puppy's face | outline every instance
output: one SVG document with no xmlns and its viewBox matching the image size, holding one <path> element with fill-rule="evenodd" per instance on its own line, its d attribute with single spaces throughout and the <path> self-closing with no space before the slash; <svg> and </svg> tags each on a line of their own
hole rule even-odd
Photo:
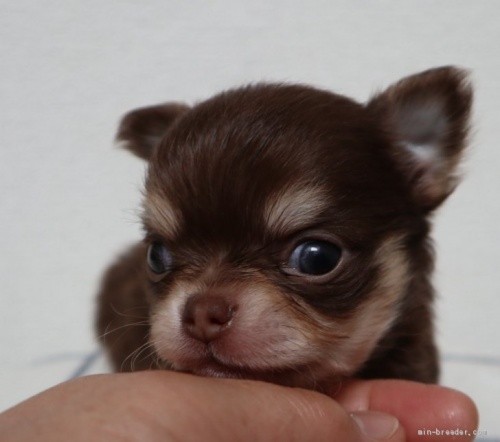
<svg viewBox="0 0 500 442">
<path fill-rule="evenodd" d="M 426 217 L 452 190 L 452 172 L 464 139 L 453 141 L 454 150 L 444 151 L 446 135 L 466 123 L 468 107 L 458 123 L 446 113 L 447 97 L 434 91 L 424 107 L 441 110 L 432 123 L 420 106 L 393 98 L 395 94 L 415 94 L 407 83 L 393 87 L 364 106 L 337 95 L 300 86 L 263 85 L 230 91 L 189 109 L 172 105 L 147 109 L 125 118 L 119 137 L 132 144 L 126 131 L 137 134 L 137 121 L 143 121 L 142 139 L 129 147 L 149 160 L 143 216 L 149 250 L 146 258 L 151 284 L 151 341 L 159 358 L 169 367 L 209 376 L 252 378 L 314 389 L 361 368 L 398 314 L 398 307 L 407 294 L 413 266 L 412 245 L 425 241 L 428 227 Z M 422 74 L 427 80 L 454 86 L 455 92 L 470 100 L 462 73 L 452 68 Z M 404 139 L 405 131 L 415 133 L 412 118 L 421 118 L 423 128 L 414 139 Z M 144 150 L 145 128 L 158 137 L 150 150 Z M 405 102 L 398 121 L 394 121 L 393 109 Z"/>
</svg>

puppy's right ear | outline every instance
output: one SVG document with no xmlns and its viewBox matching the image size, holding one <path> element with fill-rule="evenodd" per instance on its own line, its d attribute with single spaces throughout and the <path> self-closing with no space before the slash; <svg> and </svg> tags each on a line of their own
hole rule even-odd
<svg viewBox="0 0 500 442">
<path fill-rule="evenodd" d="M 189 110 L 189 106 L 178 103 L 167 103 L 164 104 L 140 108 L 127 113 L 122 119 L 116 136 L 116 140 L 120 145 L 141 158 L 148 161 L 154 148 L 161 140 L 174 121 Z"/>
</svg>

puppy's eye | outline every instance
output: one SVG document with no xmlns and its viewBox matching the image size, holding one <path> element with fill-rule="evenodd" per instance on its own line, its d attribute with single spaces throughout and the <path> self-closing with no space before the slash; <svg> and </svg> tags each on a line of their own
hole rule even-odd
<svg viewBox="0 0 500 442">
<path fill-rule="evenodd" d="M 314 240 L 300 244 L 291 254 L 288 263 L 289 267 L 303 274 L 317 276 L 327 274 L 335 268 L 339 262 L 341 257 L 341 249 L 335 245 L 326 241 Z"/>
<path fill-rule="evenodd" d="M 171 267 L 172 263 L 172 258 L 168 250 L 165 245 L 160 242 L 156 241 L 149 246 L 147 255 L 147 259 L 148 265 L 152 272 L 156 274 L 160 274 L 164 273 Z"/>
</svg>

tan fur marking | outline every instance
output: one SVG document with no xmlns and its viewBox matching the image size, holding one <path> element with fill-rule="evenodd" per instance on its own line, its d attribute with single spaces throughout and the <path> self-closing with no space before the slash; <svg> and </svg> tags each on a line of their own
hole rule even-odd
<svg viewBox="0 0 500 442">
<path fill-rule="evenodd" d="M 269 230 L 273 233 L 281 235 L 306 227 L 316 220 L 320 213 L 325 209 L 326 205 L 325 192 L 319 187 L 313 187 L 301 184 L 287 188 L 273 196 L 268 202 L 264 211 L 264 219 Z"/>
<path fill-rule="evenodd" d="M 354 316 L 342 326 L 342 334 L 350 337 L 341 341 L 336 351 L 337 355 L 343 355 L 342 365 L 352 372 L 367 359 L 378 341 L 392 324 L 398 313 L 399 302 L 403 294 L 409 278 L 408 261 L 401 247 L 401 237 L 397 236 L 388 239 L 380 246 L 374 258 L 382 272 L 374 293 L 360 306 Z"/>
<path fill-rule="evenodd" d="M 168 238 L 170 238 L 176 235 L 180 228 L 181 220 L 178 211 L 175 211 L 170 202 L 166 197 L 152 193 L 147 195 L 144 204 L 144 214 L 143 216 L 145 221 L 161 234 Z"/>
</svg>

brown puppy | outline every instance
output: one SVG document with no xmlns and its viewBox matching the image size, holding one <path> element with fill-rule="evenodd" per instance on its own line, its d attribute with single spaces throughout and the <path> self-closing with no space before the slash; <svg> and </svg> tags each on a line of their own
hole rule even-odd
<svg viewBox="0 0 500 442">
<path fill-rule="evenodd" d="M 429 237 L 429 216 L 455 188 L 457 166 L 466 143 L 472 94 L 465 72 L 451 66 L 430 70 L 401 80 L 363 105 L 336 94 L 299 85 L 263 84 L 231 90 L 190 108 L 179 104 L 166 104 L 132 111 L 122 121 L 117 138 L 130 150 L 148 161 L 143 217 L 146 236 L 106 272 L 99 298 L 97 329 L 116 370 L 167 368 L 210 376 L 260 379 L 281 384 L 323 390 L 346 376 L 406 378 L 426 382 L 438 381 L 438 365 L 432 325 L 433 290 L 429 279 L 434 265 Z"/>
</svg>

